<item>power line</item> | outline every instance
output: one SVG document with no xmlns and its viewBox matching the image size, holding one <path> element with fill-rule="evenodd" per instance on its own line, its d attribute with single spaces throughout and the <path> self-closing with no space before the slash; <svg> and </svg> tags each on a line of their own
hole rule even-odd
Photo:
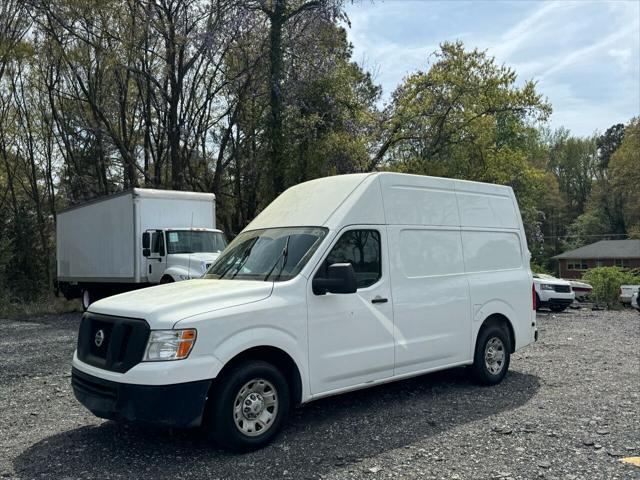
<svg viewBox="0 0 640 480">
<path fill-rule="evenodd" d="M 559 238 L 588 237 L 594 237 L 598 238 L 611 237 L 615 237 L 620 236 L 627 237 L 630 235 L 626 234 L 600 234 L 584 235 L 576 234 L 574 235 L 558 235 L 544 236 L 541 238 L 551 238 L 551 239 L 555 238 Z"/>
</svg>

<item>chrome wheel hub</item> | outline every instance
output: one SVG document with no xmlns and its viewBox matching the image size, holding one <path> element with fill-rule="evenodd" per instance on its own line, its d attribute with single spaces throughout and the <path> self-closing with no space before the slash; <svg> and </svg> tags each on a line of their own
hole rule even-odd
<svg viewBox="0 0 640 480">
<path fill-rule="evenodd" d="M 239 391 L 235 399 L 233 409 L 234 421 L 236 426 L 244 435 L 251 436 L 256 436 L 261 435 L 271 428 L 278 412 L 278 399 L 277 392 L 272 383 L 264 379 L 253 379 L 246 383 Z"/>
<path fill-rule="evenodd" d="M 496 375 L 500 373 L 504 367 L 505 359 L 505 348 L 501 339 L 493 336 L 487 343 L 485 349 L 485 364 L 487 369 L 491 374 Z"/>
</svg>

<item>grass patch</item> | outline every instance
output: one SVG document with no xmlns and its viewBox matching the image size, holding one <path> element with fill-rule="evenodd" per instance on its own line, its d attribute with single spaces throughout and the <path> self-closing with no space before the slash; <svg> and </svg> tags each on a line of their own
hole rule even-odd
<svg viewBox="0 0 640 480">
<path fill-rule="evenodd" d="M 74 312 L 82 312 L 82 307 L 79 299 L 67 300 L 63 297 L 56 297 L 51 293 L 29 301 L 23 301 L 9 297 L 5 292 L 4 296 L 0 291 L 0 318 L 4 318 L 41 315 L 50 314 L 60 314 Z"/>
</svg>

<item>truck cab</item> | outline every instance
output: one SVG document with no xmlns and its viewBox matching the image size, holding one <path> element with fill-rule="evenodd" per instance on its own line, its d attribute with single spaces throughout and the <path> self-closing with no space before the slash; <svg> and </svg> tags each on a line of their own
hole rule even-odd
<svg viewBox="0 0 640 480">
<path fill-rule="evenodd" d="M 150 229 L 143 233 L 143 255 L 146 259 L 146 273 L 148 283 L 156 284 L 187 280 L 201 277 L 226 246 L 227 242 L 224 234 L 221 230 L 204 228 L 165 228 L 163 229 Z"/>
</svg>

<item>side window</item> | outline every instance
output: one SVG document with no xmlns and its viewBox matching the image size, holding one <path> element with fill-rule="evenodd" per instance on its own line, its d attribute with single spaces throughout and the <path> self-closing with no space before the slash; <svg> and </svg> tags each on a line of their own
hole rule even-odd
<svg viewBox="0 0 640 480">
<path fill-rule="evenodd" d="M 381 278 L 381 241 L 379 232 L 375 230 L 351 230 L 343 234 L 333 248 L 327 257 L 324 264 L 325 268 L 334 263 L 351 263 L 355 271 L 358 288 L 364 288 L 374 284 Z"/>
<path fill-rule="evenodd" d="M 160 251 L 165 249 L 164 248 L 164 236 L 162 232 L 153 232 L 152 236 L 151 247 L 151 252 L 154 254 L 160 255 Z"/>
</svg>

